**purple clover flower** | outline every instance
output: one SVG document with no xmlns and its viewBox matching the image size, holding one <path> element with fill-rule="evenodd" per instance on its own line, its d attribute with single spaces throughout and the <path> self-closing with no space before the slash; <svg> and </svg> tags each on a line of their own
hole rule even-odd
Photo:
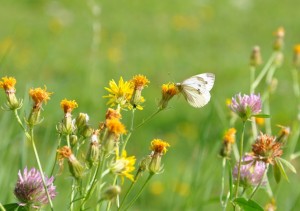
<svg viewBox="0 0 300 211">
<path fill-rule="evenodd" d="M 251 155 L 246 155 L 242 157 L 242 162 L 240 172 L 240 182 L 241 186 L 246 187 L 244 188 L 251 186 L 256 186 L 261 182 L 262 178 L 263 180 L 261 184 L 262 186 L 266 185 L 267 180 L 265 179 L 267 178 L 263 178 L 266 170 L 266 166 L 265 162 L 253 159 L 255 158 Z M 237 182 L 238 172 L 238 163 L 234 166 L 233 173 L 233 178 L 234 182 Z"/>
<path fill-rule="evenodd" d="M 34 168 L 28 171 L 26 166 L 23 172 L 23 175 L 19 169 L 18 178 L 14 191 L 15 196 L 17 197 L 20 202 L 19 204 L 22 206 L 30 206 L 35 208 L 39 208 L 43 205 L 45 205 L 49 203 L 45 189 L 43 185 L 42 176 L 40 172 Z M 45 176 L 46 177 L 44 177 L 49 194 L 50 198 L 53 199 L 56 195 L 56 188 L 53 184 L 54 177 L 53 176 L 49 178 Z"/>
<path fill-rule="evenodd" d="M 247 120 L 253 115 L 260 113 L 262 108 L 262 104 L 260 95 L 250 94 L 250 96 L 245 94 L 242 97 L 241 93 L 240 93 L 232 97 L 232 101 L 230 105 L 229 106 L 231 110 L 241 117 L 243 121 L 246 121 Z"/>
</svg>

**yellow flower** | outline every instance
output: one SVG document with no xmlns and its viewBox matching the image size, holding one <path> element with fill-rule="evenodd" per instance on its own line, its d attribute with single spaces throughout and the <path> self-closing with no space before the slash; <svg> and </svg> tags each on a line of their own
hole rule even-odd
<svg viewBox="0 0 300 211">
<path fill-rule="evenodd" d="M 65 99 L 61 101 L 60 105 L 61 107 L 64 111 L 64 113 L 71 113 L 73 109 L 77 108 L 78 106 L 78 105 L 75 100 L 69 100 Z"/>
<path fill-rule="evenodd" d="M 152 147 L 150 147 L 153 152 L 154 150 L 154 153 L 163 154 L 165 154 L 167 151 L 167 147 L 170 147 L 170 145 L 166 142 L 160 139 L 154 139 L 153 141 L 152 139 L 151 146 Z"/>
<path fill-rule="evenodd" d="M 34 106 L 37 107 L 41 107 L 41 106 L 43 102 L 47 103 L 47 102 L 50 98 L 50 96 L 54 93 L 47 92 L 46 87 L 46 85 L 44 89 L 43 89 L 39 87 L 40 88 L 30 89 L 29 94 L 34 102 Z"/>
<path fill-rule="evenodd" d="M 106 122 L 106 126 L 108 129 L 108 131 L 116 135 L 118 135 L 125 134 L 126 132 L 125 126 L 116 118 L 111 118 L 113 119 L 107 119 Z"/>
<path fill-rule="evenodd" d="M 235 142 L 235 138 L 236 130 L 235 128 L 232 128 L 228 129 L 224 135 L 223 140 L 224 142 L 232 144 Z"/>
<path fill-rule="evenodd" d="M 169 83 L 167 84 L 163 84 L 161 88 L 162 90 L 162 96 L 161 100 L 159 104 L 159 108 L 162 109 L 166 108 L 168 103 L 171 98 L 179 93 L 179 91 L 175 84 L 173 83 Z"/>
<path fill-rule="evenodd" d="M 124 81 L 122 77 L 121 77 L 118 83 L 118 84 L 113 80 L 112 79 L 109 83 L 109 88 L 107 87 L 104 88 L 110 93 L 106 96 L 102 96 L 105 98 L 109 98 L 109 100 L 107 104 L 111 106 L 119 105 L 123 108 L 124 107 L 128 107 L 133 91 L 133 84 L 129 81 Z"/>
<path fill-rule="evenodd" d="M 16 79 L 12 77 L 2 77 L 2 81 L 0 81 L 0 88 L 2 88 L 6 91 L 14 92 L 15 91 L 15 87 L 14 87 L 16 83 Z"/>
<path fill-rule="evenodd" d="M 110 171 L 114 174 L 116 174 L 122 177 L 122 180 L 124 176 L 132 181 L 134 181 L 134 175 L 131 174 L 131 172 L 133 172 L 135 168 L 134 166 L 136 161 L 136 160 L 135 156 L 133 156 L 127 157 L 127 154 L 125 150 L 122 153 L 121 157 L 117 156 L 116 161 L 110 164 Z"/>
<path fill-rule="evenodd" d="M 134 76 L 132 80 L 132 81 L 134 85 L 135 89 L 142 89 L 150 83 L 150 81 L 145 77 L 147 76 L 139 75 L 141 74 Z"/>
</svg>

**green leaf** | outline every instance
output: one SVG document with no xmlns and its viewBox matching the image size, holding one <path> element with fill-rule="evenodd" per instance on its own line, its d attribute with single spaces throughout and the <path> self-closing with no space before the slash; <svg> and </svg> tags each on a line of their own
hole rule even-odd
<svg viewBox="0 0 300 211">
<path fill-rule="evenodd" d="M 283 175 L 284 178 L 288 181 L 289 181 L 288 177 L 285 171 L 281 162 L 278 158 L 277 156 L 275 159 L 275 163 L 276 163 L 280 171 L 281 175 Z"/>
<path fill-rule="evenodd" d="M 278 166 L 276 162 L 275 163 L 273 168 L 274 172 L 273 170 L 274 176 L 276 183 L 279 183 L 281 179 L 281 174 Z"/>
<path fill-rule="evenodd" d="M 268 114 L 257 114 L 255 115 L 251 115 L 252 117 L 263 118 L 269 118 L 272 116 Z"/>
<path fill-rule="evenodd" d="M 278 157 L 278 158 L 282 164 L 283 164 L 288 168 L 294 173 L 297 173 L 295 167 L 288 161 L 282 158 Z"/>
<path fill-rule="evenodd" d="M 247 200 L 244 198 L 236 198 L 233 202 L 235 203 L 245 211 L 264 211 L 264 209 L 258 204 L 254 201 L 252 200 Z"/>
<path fill-rule="evenodd" d="M 6 204 L 2 206 L 4 207 L 6 211 L 13 211 L 18 210 L 16 209 L 20 206 L 19 205 L 18 203 L 9 203 L 11 204 Z"/>
</svg>

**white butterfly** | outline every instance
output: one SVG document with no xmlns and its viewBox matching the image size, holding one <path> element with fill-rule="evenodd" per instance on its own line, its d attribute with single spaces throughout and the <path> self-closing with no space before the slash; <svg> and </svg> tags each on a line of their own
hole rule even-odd
<svg viewBox="0 0 300 211">
<path fill-rule="evenodd" d="M 212 73 L 203 73 L 191 77 L 187 79 L 180 83 L 176 83 L 176 85 L 187 101 L 190 105 L 196 108 L 198 108 L 202 107 L 207 104 L 210 100 L 211 96 L 209 92 L 212 88 L 214 84 L 215 79 L 215 75 Z"/>
</svg>

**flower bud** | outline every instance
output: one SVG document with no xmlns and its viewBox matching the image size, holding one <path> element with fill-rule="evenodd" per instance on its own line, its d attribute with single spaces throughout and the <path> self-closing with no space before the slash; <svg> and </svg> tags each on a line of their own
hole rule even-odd
<svg viewBox="0 0 300 211">
<path fill-rule="evenodd" d="M 110 187 L 106 188 L 102 194 L 102 195 L 101 199 L 104 200 L 111 200 L 115 198 L 119 195 L 120 195 L 121 191 L 121 187 L 117 185 L 112 185 L 114 186 L 108 186 Z"/>
<path fill-rule="evenodd" d="M 87 154 L 87 159 L 90 168 L 94 165 L 98 163 L 99 159 L 100 150 L 99 145 L 99 143 L 98 132 L 95 132 L 91 137 L 91 141 Z"/>
<path fill-rule="evenodd" d="M 11 110 L 20 109 L 22 106 L 22 100 L 18 100 L 15 95 L 16 89 L 15 90 L 16 79 L 12 77 L 2 77 L 2 81 L 0 81 L 0 88 L 3 88 L 5 92 L 7 97 L 7 101 L 6 105 L 7 109 Z"/>
<path fill-rule="evenodd" d="M 255 67 L 259 66 L 262 62 L 260 47 L 258 46 L 254 46 L 250 57 L 250 65 L 254 67 Z"/>
</svg>

